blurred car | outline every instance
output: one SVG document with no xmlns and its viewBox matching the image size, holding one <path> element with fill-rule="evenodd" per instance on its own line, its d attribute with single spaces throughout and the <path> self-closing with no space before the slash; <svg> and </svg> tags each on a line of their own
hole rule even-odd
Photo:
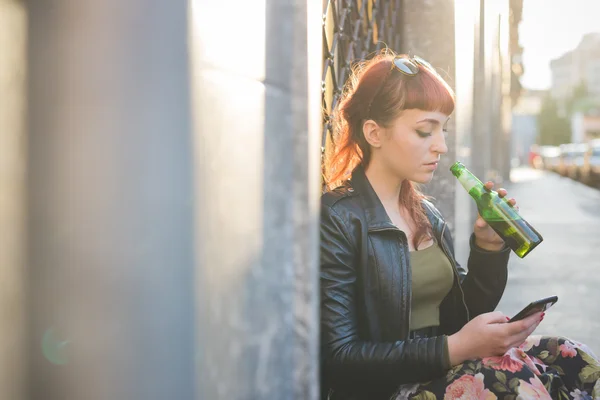
<svg viewBox="0 0 600 400">
<path fill-rule="evenodd" d="M 571 144 L 561 144 L 559 147 L 560 154 L 559 157 L 555 172 L 561 175 L 566 175 L 567 166 L 570 162 L 570 152 Z"/>
<path fill-rule="evenodd" d="M 590 185 L 600 187 L 600 139 L 594 139 L 589 144 L 588 149 L 585 154 L 583 164 L 579 171 L 580 180 L 584 183 Z"/>
<path fill-rule="evenodd" d="M 578 178 L 578 167 L 583 166 L 584 155 L 587 149 L 587 144 L 580 144 L 570 143 L 561 145 L 560 148 L 561 153 L 559 162 L 557 167 L 557 171 L 560 175 L 576 179 Z"/>
<path fill-rule="evenodd" d="M 585 144 L 576 144 L 573 149 L 572 161 L 567 170 L 567 176 L 575 180 L 580 180 L 580 171 L 584 164 L 584 157 L 587 152 L 589 147 L 587 143 Z"/>
<path fill-rule="evenodd" d="M 550 146 L 546 145 L 540 147 L 539 152 L 540 168 L 550 171 L 556 171 L 559 164 L 561 152 L 560 148 L 557 146 Z"/>
<path fill-rule="evenodd" d="M 528 157 L 528 162 L 529 166 L 533 168 L 540 169 L 541 167 L 541 159 L 540 148 L 541 147 L 536 144 L 531 145 L 531 146 L 529 150 Z"/>
</svg>

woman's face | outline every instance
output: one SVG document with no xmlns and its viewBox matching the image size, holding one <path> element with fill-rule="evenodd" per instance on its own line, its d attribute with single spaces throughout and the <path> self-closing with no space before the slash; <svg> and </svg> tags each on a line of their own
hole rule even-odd
<svg viewBox="0 0 600 400">
<path fill-rule="evenodd" d="M 449 117 L 442 113 L 434 111 L 425 111 L 417 109 L 403 110 L 401 115 L 392 122 L 391 126 L 384 128 L 380 147 L 377 152 L 381 162 L 395 174 L 401 178 L 420 183 L 427 183 L 431 180 L 436 169 L 441 155 L 448 151 L 445 140 L 445 126 Z"/>
</svg>

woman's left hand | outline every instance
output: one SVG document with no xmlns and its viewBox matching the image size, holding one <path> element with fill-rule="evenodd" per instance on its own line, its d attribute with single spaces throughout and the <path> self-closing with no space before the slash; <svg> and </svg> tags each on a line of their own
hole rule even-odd
<svg viewBox="0 0 600 400">
<path fill-rule="evenodd" d="M 479 214 L 474 226 L 475 242 L 477 246 L 485 250 L 492 251 L 499 251 L 503 248 L 505 243 L 501 237 L 492 229 L 482 217 Z M 507 195 L 507 191 L 502 188 L 497 190 L 499 197 L 503 198 Z M 485 184 L 486 189 L 491 190 L 494 186 L 492 182 L 488 180 Z M 515 199 L 511 198 L 508 203 L 513 207 L 518 210 Z"/>
</svg>

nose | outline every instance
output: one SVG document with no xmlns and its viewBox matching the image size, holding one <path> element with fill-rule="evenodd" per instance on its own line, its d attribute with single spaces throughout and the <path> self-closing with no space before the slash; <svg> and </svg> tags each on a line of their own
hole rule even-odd
<svg viewBox="0 0 600 400">
<path fill-rule="evenodd" d="M 434 139 L 432 143 L 431 150 L 439 154 L 444 154 L 448 152 L 448 148 L 446 144 L 446 138 L 445 131 L 444 133 L 443 131 L 438 134 L 434 136 Z"/>
</svg>

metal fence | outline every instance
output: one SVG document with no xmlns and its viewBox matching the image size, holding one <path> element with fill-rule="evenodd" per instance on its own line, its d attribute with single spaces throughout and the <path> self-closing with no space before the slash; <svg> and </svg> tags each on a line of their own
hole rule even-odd
<svg viewBox="0 0 600 400">
<path fill-rule="evenodd" d="M 401 44 L 402 0 L 323 0 L 323 64 L 322 87 L 322 114 L 323 118 L 322 143 L 322 155 L 333 141 L 331 113 L 336 107 L 346 81 L 350 74 L 353 64 L 370 57 L 382 48 L 387 47 L 395 51 L 399 51 Z"/>
</svg>

